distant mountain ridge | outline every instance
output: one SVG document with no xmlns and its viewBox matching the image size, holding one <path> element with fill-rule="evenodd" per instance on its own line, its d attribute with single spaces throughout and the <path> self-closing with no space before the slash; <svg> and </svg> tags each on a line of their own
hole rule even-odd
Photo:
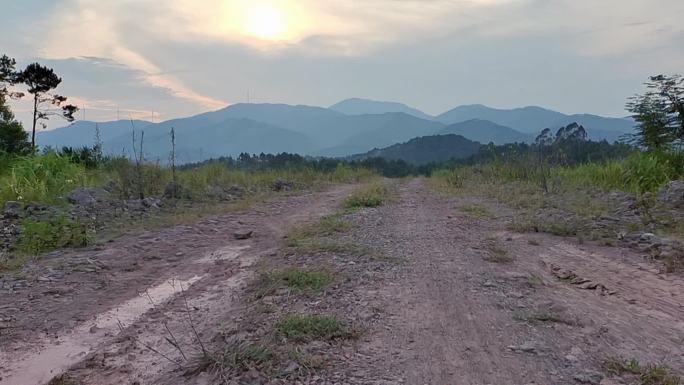
<svg viewBox="0 0 684 385">
<path fill-rule="evenodd" d="M 439 115 L 435 119 L 445 124 L 451 124 L 475 119 L 487 120 L 500 125 L 506 126 L 524 133 L 537 133 L 546 128 L 558 128 L 576 122 L 584 126 L 591 131 L 615 131 L 623 133 L 632 132 L 634 125 L 633 120 L 624 118 L 611 118 L 588 114 L 579 114 L 569 115 L 535 106 L 511 109 L 497 109 L 478 104 L 460 106 Z"/>
<path fill-rule="evenodd" d="M 400 112 L 427 120 L 433 120 L 433 117 L 419 110 L 406 105 L 402 103 L 395 102 L 377 101 L 368 99 L 356 98 L 350 98 L 337 103 L 329 107 L 329 109 L 348 115 L 380 114 L 394 112 Z"/>
<path fill-rule="evenodd" d="M 586 128 L 590 139 L 614 141 L 626 132 L 631 131 L 630 119 L 600 117 L 592 115 L 567 115 L 537 107 L 508 110 L 499 110 L 480 105 L 458 107 L 433 119 L 419 117 L 420 112 L 400 103 L 379 102 L 362 99 L 349 99 L 327 108 L 301 105 L 273 104 L 235 104 L 219 110 L 157 123 L 142 121 L 122 121 L 98 123 L 105 152 L 113 155 L 132 154 L 132 125 L 138 131 L 145 131 L 145 155 L 147 159 L 167 160 L 170 145 L 169 132 L 173 126 L 177 132 L 178 162 L 192 162 L 220 156 L 235 156 L 242 152 L 258 153 L 265 152 L 290 152 L 305 155 L 342 157 L 387 147 L 421 137 L 454 134 L 475 142 L 500 144 L 515 142 L 530 142 L 542 128 L 556 129 L 574 122 L 554 123 L 577 117 L 577 122 Z M 37 141 L 40 146 L 92 146 L 95 141 L 95 122 L 82 121 L 59 129 L 38 133 Z M 521 131 L 515 127 L 528 127 L 532 124 L 540 129 L 533 131 Z"/>
<path fill-rule="evenodd" d="M 436 133 L 440 135 L 454 134 L 463 136 L 471 140 L 484 144 L 492 142 L 496 145 L 510 143 L 521 143 L 532 142 L 534 139 L 534 135 L 522 133 L 511 128 L 494 123 L 486 120 L 476 119 L 453 124 L 445 127 Z"/>
</svg>

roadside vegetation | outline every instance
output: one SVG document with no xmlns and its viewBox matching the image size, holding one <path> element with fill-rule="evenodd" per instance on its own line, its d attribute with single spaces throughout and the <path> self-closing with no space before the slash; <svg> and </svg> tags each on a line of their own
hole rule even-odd
<svg viewBox="0 0 684 385">
<path fill-rule="evenodd" d="M 434 170 L 429 181 L 436 190 L 449 195 L 481 196 L 504 204 L 518 213 L 509 220 L 509 229 L 522 232 L 543 232 L 566 237 L 576 237 L 579 242 L 590 241 L 609 246 L 623 244 L 649 254 L 652 258 L 662 260 L 666 271 L 675 271 L 684 264 L 684 222 L 677 207 L 684 207 L 681 195 L 684 176 L 684 77 L 655 76 L 647 84 L 648 92 L 630 99 L 628 107 L 637 123 L 635 134 L 624 139 L 623 143 L 595 142 L 588 140 L 584 127 L 573 123 L 554 132 L 549 129 L 542 131 L 533 144 L 484 145 L 478 154 Z M 486 219 L 487 207 L 466 206 L 456 207 L 461 212 L 480 219 Z"/>
</svg>

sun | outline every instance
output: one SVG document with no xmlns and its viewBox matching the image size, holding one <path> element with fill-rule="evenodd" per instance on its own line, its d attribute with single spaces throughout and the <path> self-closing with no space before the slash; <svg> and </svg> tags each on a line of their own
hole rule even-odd
<svg viewBox="0 0 684 385">
<path fill-rule="evenodd" d="M 267 40 L 282 40 L 285 36 L 286 28 L 284 15 L 282 11 L 275 7 L 263 5 L 250 8 L 247 12 L 245 23 L 245 29 L 248 34 L 260 39 Z"/>
</svg>

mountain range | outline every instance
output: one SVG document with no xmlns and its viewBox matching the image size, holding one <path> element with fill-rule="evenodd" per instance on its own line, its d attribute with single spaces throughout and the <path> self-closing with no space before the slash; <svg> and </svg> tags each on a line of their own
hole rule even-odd
<svg viewBox="0 0 684 385">
<path fill-rule="evenodd" d="M 139 133 L 144 131 L 144 150 L 146 159 L 164 161 L 168 158 L 170 147 L 169 133 L 172 127 L 176 130 L 177 158 L 178 163 L 193 162 L 220 156 L 237 155 L 242 152 L 255 153 L 289 152 L 315 156 L 348 156 L 407 142 L 415 138 L 434 135 L 459 135 L 475 142 L 500 144 L 514 142 L 531 142 L 539 131 L 548 127 L 554 129 L 576 122 L 585 126 L 591 139 L 615 141 L 621 136 L 633 130 L 633 123 L 631 119 L 609 118 L 589 114 L 569 115 L 538 107 L 527 107 L 508 110 L 496 109 L 480 105 L 461 106 L 434 117 L 401 103 L 381 102 L 358 98 L 343 101 L 328 108 L 300 105 L 272 104 L 235 104 L 219 110 L 159 123 L 143 121 L 118 121 L 97 123 L 105 153 L 131 155 L 133 127 Z M 95 122 L 79 121 L 68 126 L 38 133 L 37 141 L 40 146 L 91 146 L 95 141 Z"/>
</svg>

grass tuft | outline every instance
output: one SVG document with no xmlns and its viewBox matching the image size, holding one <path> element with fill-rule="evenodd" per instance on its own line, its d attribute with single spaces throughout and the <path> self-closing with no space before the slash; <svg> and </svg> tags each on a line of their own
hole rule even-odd
<svg viewBox="0 0 684 385">
<path fill-rule="evenodd" d="M 275 326 L 276 331 L 288 338 L 299 341 L 322 340 L 351 339 L 356 337 L 358 333 L 346 326 L 344 322 L 333 316 L 291 314 L 285 316 L 278 321 Z"/>
<path fill-rule="evenodd" d="M 609 358 L 604 363 L 604 368 L 610 375 L 622 375 L 626 374 L 638 376 L 640 385 L 679 385 L 682 383 L 681 378 L 672 373 L 671 369 L 667 365 L 654 364 L 642 365 L 636 359 L 627 360 L 620 358 Z"/>
<path fill-rule="evenodd" d="M 344 207 L 348 209 L 355 209 L 367 207 L 377 207 L 386 202 L 389 198 L 390 190 L 388 186 L 379 182 L 375 182 L 362 187 L 358 189 L 345 199 L 344 203 Z"/>
<path fill-rule="evenodd" d="M 302 269 L 296 267 L 292 267 L 282 270 L 267 272 L 262 274 L 258 284 L 257 298 L 261 298 L 274 292 L 279 287 L 285 286 L 300 291 L 307 291 L 318 292 L 333 282 L 333 276 L 331 272 L 325 269 L 313 270 Z"/>
</svg>

